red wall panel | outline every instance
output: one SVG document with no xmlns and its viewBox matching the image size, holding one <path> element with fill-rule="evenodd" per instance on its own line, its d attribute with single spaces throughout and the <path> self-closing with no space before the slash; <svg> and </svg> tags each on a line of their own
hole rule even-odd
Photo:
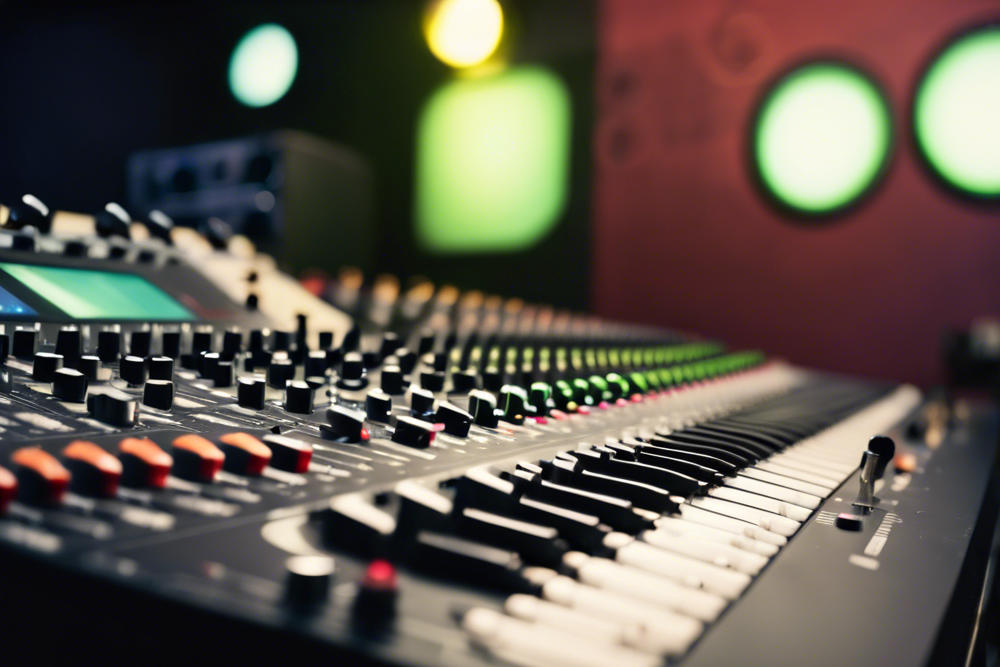
<svg viewBox="0 0 1000 667">
<path fill-rule="evenodd" d="M 967 326 L 971 318 L 1000 312 L 1000 210 L 971 205 L 944 191 L 925 173 L 910 139 L 909 105 L 913 87 L 929 57 L 955 31 L 1000 15 L 1000 3 L 969 0 L 794 2 L 604 0 L 599 20 L 598 119 L 595 128 L 594 254 L 593 301 L 600 314 L 697 331 L 742 346 L 756 346 L 812 366 L 929 384 L 943 379 L 938 343 L 945 328 Z M 842 57 L 863 66 L 884 85 L 894 110 L 896 133 L 892 162 L 881 185 L 862 205 L 829 224 L 800 223 L 783 216 L 756 190 L 747 162 L 747 127 L 766 84 L 791 65 L 817 55 Z"/>
</svg>

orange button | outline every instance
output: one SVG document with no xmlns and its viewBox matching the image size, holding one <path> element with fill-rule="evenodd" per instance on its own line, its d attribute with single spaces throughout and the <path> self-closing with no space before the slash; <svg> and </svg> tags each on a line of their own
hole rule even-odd
<svg viewBox="0 0 1000 667">
<path fill-rule="evenodd" d="M 164 487 L 171 468 L 173 464 L 173 458 L 149 438 L 138 438 L 130 437 L 122 440 L 119 444 L 119 456 L 123 466 L 123 472 L 122 483 L 131 487 L 143 487 L 160 488 Z"/>
<path fill-rule="evenodd" d="M 0 515 L 2 515 L 11 501 L 16 496 L 17 490 L 17 479 L 14 474 L 5 468 L 0 467 Z"/>
<path fill-rule="evenodd" d="M 63 455 L 72 474 L 71 489 L 83 495 L 99 497 L 112 497 L 116 495 L 119 481 L 122 474 L 122 465 L 119 460 L 96 444 L 88 441 L 78 440 L 71 442 L 63 451 Z"/>
<path fill-rule="evenodd" d="M 225 457 L 224 453 L 209 440 L 199 435 L 193 434 L 186 434 L 173 440 L 174 472 L 180 477 L 194 481 L 205 482 L 211 482 L 222 467 Z"/>
<path fill-rule="evenodd" d="M 272 454 L 270 448 L 257 438 L 245 432 L 226 433 L 218 438 L 226 457 L 225 466 L 227 470 L 240 474 L 257 476 L 261 474 L 270 461 Z"/>
<path fill-rule="evenodd" d="M 70 480 L 70 472 L 53 456 L 39 447 L 28 447 L 16 450 L 11 459 L 18 467 L 16 475 L 20 489 L 19 497 L 27 503 L 39 505 L 59 505 Z"/>
</svg>

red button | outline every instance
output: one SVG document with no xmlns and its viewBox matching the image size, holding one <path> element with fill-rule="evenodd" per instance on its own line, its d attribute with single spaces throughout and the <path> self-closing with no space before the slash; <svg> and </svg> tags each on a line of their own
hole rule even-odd
<svg viewBox="0 0 1000 667">
<path fill-rule="evenodd" d="M 156 488 L 162 488 L 166 485 L 166 481 L 173 463 L 173 458 L 149 438 L 125 438 L 119 444 L 119 457 L 122 462 L 123 470 L 122 483 L 127 486 L 141 488 L 145 487 Z"/>
<path fill-rule="evenodd" d="M 71 474 L 55 457 L 38 447 L 28 447 L 16 450 L 11 459 L 17 466 L 17 477 L 20 490 L 19 497 L 27 503 L 38 505 L 58 505 L 70 481 Z"/>
<path fill-rule="evenodd" d="M 222 450 L 225 455 L 225 467 L 228 471 L 251 476 L 260 476 L 272 458 L 272 451 L 259 439 L 245 432 L 236 432 L 222 435 L 218 439 Z"/>
<path fill-rule="evenodd" d="M 4 514 L 7 507 L 12 500 L 16 496 L 17 490 L 17 479 L 14 474 L 5 468 L 0 467 L 0 515 Z"/>
<path fill-rule="evenodd" d="M 386 560 L 375 560 L 370 563 L 366 571 L 362 586 L 369 589 L 384 590 L 395 590 L 397 586 L 396 572 L 394 566 Z"/>
<path fill-rule="evenodd" d="M 82 440 L 72 441 L 62 452 L 67 466 L 72 474 L 71 486 L 74 491 L 82 495 L 98 497 L 112 497 L 116 495 L 119 481 L 122 474 L 122 465 L 120 461 L 95 443 Z"/>
<path fill-rule="evenodd" d="M 200 435 L 190 434 L 173 439 L 173 454 L 175 462 L 174 471 L 178 476 L 189 480 L 201 482 L 212 482 L 223 465 L 226 456 L 215 444 Z"/>
</svg>

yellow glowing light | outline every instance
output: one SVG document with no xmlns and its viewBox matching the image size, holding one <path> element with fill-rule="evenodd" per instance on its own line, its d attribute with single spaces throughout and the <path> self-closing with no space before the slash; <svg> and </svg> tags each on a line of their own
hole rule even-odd
<svg viewBox="0 0 1000 667">
<path fill-rule="evenodd" d="M 462 68 L 473 66 L 483 62 L 498 48 L 503 29 L 503 13 L 497 0 L 438 0 L 430 6 L 425 24 L 425 35 L 431 52 L 443 62 L 453 67 Z"/>
</svg>

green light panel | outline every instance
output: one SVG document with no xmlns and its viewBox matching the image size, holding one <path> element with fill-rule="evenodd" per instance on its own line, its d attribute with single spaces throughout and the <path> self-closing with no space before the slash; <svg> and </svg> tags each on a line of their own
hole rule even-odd
<svg viewBox="0 0 1000 667">
<path fill-rule="evenodd" d="M 508 252 L 524 249 L 538 243 L 554 226 L 566 205 L 568 185 L 571 109 L 567 88 L 555 74 L 539 67 L 520 67 L 491 77 L 452 81 L 436 91 L 422 109 L 417 128 L 415 207 L 417 239 L 426 250 L 439 253 L 486 252 Z"/>
<path fill-rule="evenodd" d="M 1000 26 L 990 26 L 967 34 L 950 44 L 933 62 L 920 82 L 914 102 L 914 130 L 920 150 L 934 172 L 955 188 L 975 196 L 986 198 L 1000 198 Z"/>
<path fill-rule="evenodd" d="M 783 77 L 766 96 L 757 114 L 752 139 L 753 159 L 761 181 L 770 194 L 784 205 L 800 213 L 819 215 L 830 213 L 853 203 L 873 185 L 889 157 L 892 132 L 889 106 L 882 93 L 868 77 L 845 64 L 829 62 L 814 62 L 798 68 Z"/>
<path fill-rule="evenodd" d="M 253 29 L 243 36 L 234 50 L 230 61 L 228 78 L 231 91 L 238 101 L 247 106 L 262 107 L 275 103 L 286 94 L 293 82 L 297 71 L 298 61 L 297 47 L 293 37 L 284 27 L 276 24 L 264 24 Z"/>
<path fill-rule="evenodd" d="M 142 277 L 130 274 L 84 269 L 22 264 L 0 263 L 0 269 L 72 318 L 91 319 L 156 320 L 182 321 L 194 319 L 194 315 L 165 292 Z"/>
</svg>

